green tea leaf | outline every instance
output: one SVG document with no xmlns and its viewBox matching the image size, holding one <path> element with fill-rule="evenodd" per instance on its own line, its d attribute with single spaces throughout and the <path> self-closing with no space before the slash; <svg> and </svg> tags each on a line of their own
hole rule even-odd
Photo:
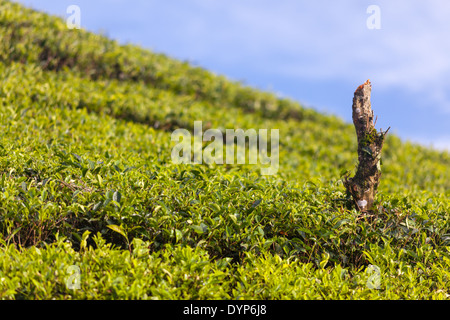
<svg viewBox="0 0 450 320">
<path fill-rule="evenodd" d="M 121 226 L 110 224 L 111 225 L 107 225 L 107 227 L 116 232 L 120 234 L 128 241 L 128 237 L 127 235 Z"/>
</svg>

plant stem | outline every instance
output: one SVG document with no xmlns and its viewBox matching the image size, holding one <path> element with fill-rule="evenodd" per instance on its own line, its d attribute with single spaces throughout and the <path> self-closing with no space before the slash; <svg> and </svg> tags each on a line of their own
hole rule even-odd
<svg viewBox="0 0 450 320">
<path fill-rule="evenodd" d="M 352 195 L 354 201 L 358 211 L 365 212 L 371 210 L 380 180 L 381 174 L 381 151 L 385 136 L 389 130 L 389 128 L 384 132 L 377 132 L 373 124 L 374 115 L 371 106 L 370 98 L 371 94 L 371 84 L 368 79 L 364 84 L 360 85 L 356 90 L 354 94 L 352 109 L 352 116 L 357 136 L 358 144 L 358 167 L 355 176 L 351 178 L 345 177 L 344 184 L 348 193 Z"/>
</svg>

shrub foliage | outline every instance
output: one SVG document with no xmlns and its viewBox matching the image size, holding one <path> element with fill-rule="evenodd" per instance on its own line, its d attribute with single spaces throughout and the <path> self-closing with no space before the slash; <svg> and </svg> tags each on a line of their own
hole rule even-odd
<svg viewBox="0 0 450 320">
<path fill-rule="evenodd" d="M 0 298 L 7 299 L 427 299 L 445 299 L 449 298 L 450 264 L 450 155 L 403 141 L 389 134 L 385 142 L 382 170 L 383 174 L 376 203 L 377 214 L 363 216 L 347 206 L 341 177 L 346 171 L 355 169 L 356 139 L 352 126 L 333 116 L 320 114 L 295 102 L 247 87 L 189 64 L 130 45 L 121 45 L 105 37 L 80 30 L 69 30 L 61 19 L 31 10 L 11 2 L 0 0 L 0 203 Z M 258 165 L 200 165 L 173 164 L 171 133 L 176 128 L 192 129 L 195 120 L 202 120 L 206 127 L 222 129 L 280 129 L 280 169 L 275 176 L 262 176 Z"/>
</svg>

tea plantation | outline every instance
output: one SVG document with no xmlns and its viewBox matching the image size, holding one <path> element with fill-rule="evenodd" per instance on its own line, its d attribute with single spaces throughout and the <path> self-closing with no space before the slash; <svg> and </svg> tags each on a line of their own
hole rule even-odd
<svg viewBox="0 0 450 320">
<path fill-rule="evenodd" d="M 69 30 L 62 19 L 31 10 L 13 2 L 0 1 L 0 299 L 449 299 L 450 292 L 450 154 L 402 141 L 392 133 L 387 135 L 383 151 L 382 177 L 374 213 L 362 215 L 349 205 L 341 179 L 344 171 L 354 172 L 357 163 L 356 138 L 353 126 L 334 116 L 324 115 L 286 99 L 248 87 L 189 64 L 130 45 L 121 45 L 103 36 L 80 30 Z M 172 161 L 172 132 L 179 127 L 193 131 L 194 121 L 201 121 L 205 128 L 230 129 L 280 129 L 279 171 L 274 175 L 261 175 L 262 164 L 177 164 Z M 353 93 L 349 92 L 349 111 Z"/>
</svg>

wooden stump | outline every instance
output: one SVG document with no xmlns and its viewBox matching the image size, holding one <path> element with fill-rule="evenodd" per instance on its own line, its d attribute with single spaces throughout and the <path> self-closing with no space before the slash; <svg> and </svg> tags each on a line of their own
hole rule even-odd
<svg viewBox="0 0 450 320">
<path fill-rule="evenodd" d="M 352 109 L 352 116 L 354 125 L 356 130 L 358 145 L 358 164 L 357 171 L 354 177 L 350 178 L 346 175 L 343 181 L 348 193 L 352 196 L 358 210 L 364 212 L 371 210 L 374 202 L 381 175 L 381 152 L 385 136 L 389 130 L 389 128 L 384 132 L 377 132 L 374 126 L 374 115 L 371 106 L 370 98 L 371 94 L 371 84 L 368 79 L 364 84 L 360 85 L 356 90 L 354 94 Z"/>
</svg>

